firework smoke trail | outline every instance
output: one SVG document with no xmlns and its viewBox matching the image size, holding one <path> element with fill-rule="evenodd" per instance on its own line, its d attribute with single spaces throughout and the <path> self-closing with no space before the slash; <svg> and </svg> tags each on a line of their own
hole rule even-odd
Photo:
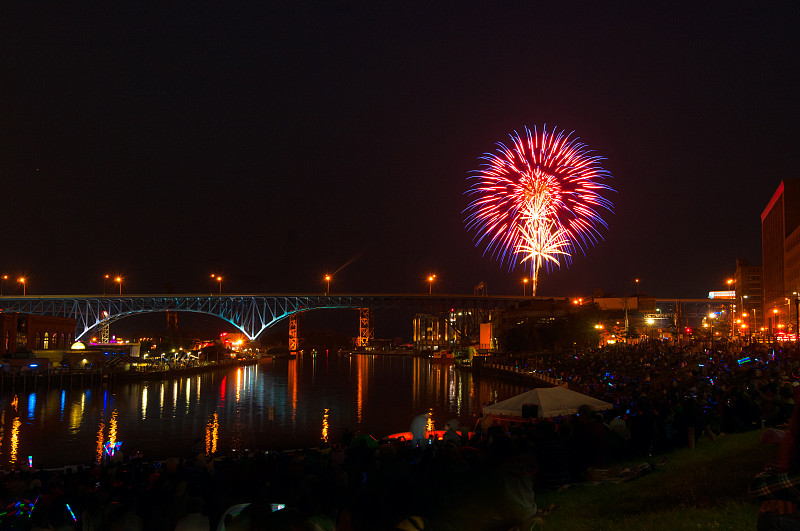
<svg viewBox="0 0 800 531">
<path fill-rule="evenodd" d="M 563 264 L 569 266 L 573 255 L 579 250 L 584 254 L 589 245 L 595 245 L 602 237 L 599 231 L 608 227 L 598 212 L 602 210 L 613 211 L 611 202 L 599 194 L 602 190 L 614 191 L 601 181 L 612 176 L 599 164 L 604 158 L 594 155 L 579 139 L 554 129 L 548 132 L 545 125 L 540 134 L 535 127 L 532 132 L 526 127 L 522 136 L 516 132 L 510 135 L 511 145 L 496 143 L 497 151 L 482 155 L 482 168 L 470 175 L 471 185 L 467 193 L 471 199 L 467 209 L 466 228 L 475 231 L 476 245 L 485 245 L 484 254 L 488 253 L 511 270 L 519 254 L 529 268 L 535 296 L 539 269 L 544 265 L 548 271 Z"/>
<path fill-rule="evenodd" d="M 351 264 L 360 257 L 363 253 L 364 252 L 358 252 L 357 254 L 352 257 L 346 262 L 332 273 L 331 274 L 332 276 L 336 274 Z"/>
</svg>

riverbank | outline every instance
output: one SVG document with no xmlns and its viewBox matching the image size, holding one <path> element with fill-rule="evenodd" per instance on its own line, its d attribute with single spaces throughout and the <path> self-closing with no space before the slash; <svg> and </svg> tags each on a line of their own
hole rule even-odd
<svg viewBox="0 0 800 531">
<path fill-rule="evenodd" d="M 266 528 L 280 527 L 278 517 L 296 523 L 323 521 L 340 529 L 355 531 L 397 528 L 398 522 L 411 513 L 441 531 L 499 529 L 510 529 L 528 517 L 509 501 L 524 491 L 508 490 L 507 481 L 535 474 L 535 464 L 512 457 L 495 444 L 462 452 L 451 446 L 424 447 L 421 453 L 405 445 L 386 444 L 377 449 L 355 442 L 345 448 L 308 449 L 285 452 L 246 452 L 184 460 L 174 457 L 159 461 L 113 461 L 94 467 L 51 469 L 44 473 L 25 471 L 0 477 L 6 488 L 42 481 L 58 486 L 60 494 L 47 505 L 40 505 L 40 517 L 74 530 L 90 524 L 119 525 L 134 512 L 145 528 L 174 528 L 179 519 L 190 513 L 189 507 L 208 518 L 213 530 L 228 509 L 239 504 L 254 504 L 247 517 Z M 754 475 L 775 458 L 776 447 L 759 444 L 760 431 L 724 436 L 714 441 L 702 438 L 695 449 L 686 448 L 613 467 L 589 469 L 589 481 L 568 485 L 555 492 L 536 491 L 534 499 L 540 509 L 556 508 L 540 519 L 545 528 L 579 531 L 644 531 L 714 529 L 754 529 L 759 505 L 747 496 L 747 486 Z M 124 491 L 127 501 L 115 510 L 93 513 L 94 501 L 120 495 Z M 36 508 L 38 500 L 36 487 L 30 486 L 15 508 Z M 626 480 L 608 479 L 623 468 L 636 469 L 646 462 L 647 474 L 628 475 Z M 287 508 L 280 516 L 268 510 L 274 502 Z M 180 481 L 190 482 L 192 489 L 175 490 Z M 8 515 L 24 519 L 29 514 L 22 510 Z M 345 477 L 365 478 L 359 483 L 349 484 Z M 458 481 L 454 482 L 452 465 L 457 464 Z M 298 481 L 309 487 L 298 493 Z M 68 503 L 75 516 L 71 518 L 64 505 Z"/>
<path fill-rule="evenodd" d="M 21 391 L 32 390 L 38 388 L 55 389 L 90 388 L 132 381 L 165 380 L 220 370 L 226 370 L 232 367 L 255 365 L 257 360 L 235 360 L 180 367 L 150 368 L 124 370 L 61 371 L 37 372 L 26 371 L 19 374 L 0 372 L 0 392 Z"/>
<path fill-rule="evenodd" d="M 597 481 L 574 485 L 556 492 L 536 492 L 536 502 L 540 508 L 558 506 L 546 519 L 547 528 L 577 531 L 643 531 L 715 529 L 755 529 L 760 504 L 747 496 L 747 484 L 766 464 L 776 459 L 777 447 L 760 444 L 759 439 L 761 432 L 757 431 L 723 436 L 714 441 L 701 437 L 695 449 L 684 448 L 662 455 L 597 470 L 595 477 L 600 480 L 604 469 L 609 475 L 621 468 L 634 468 L 645 461 L 653 468 L 650 473 L 629 481 Z"/>
<path fill-rule="evenodd" d="M 499 363 L 496 359 L 490 358 L 474 357 L 472 364 L 472 372 L 478 375 L 508 380 L 514 383 L 526 385 L 532 387 L 544 387 L 566 385 L 562 380 L 555 378 L 544 372 L 535 370 L 525 367 L 521 367 Z"/>
</svg>

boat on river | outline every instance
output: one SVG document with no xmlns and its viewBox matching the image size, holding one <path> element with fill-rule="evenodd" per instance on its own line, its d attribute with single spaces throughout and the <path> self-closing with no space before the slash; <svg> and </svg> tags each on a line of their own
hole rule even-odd
<svg viewBox="0 0 800 531">
<path fill-rule="evenodd" d="M 453 353 L 446 350 L 440 350 L 432 353 L 430 357 L 431 363 L 438 364 L 454 364 L 455 360 Z"/>
</svg>

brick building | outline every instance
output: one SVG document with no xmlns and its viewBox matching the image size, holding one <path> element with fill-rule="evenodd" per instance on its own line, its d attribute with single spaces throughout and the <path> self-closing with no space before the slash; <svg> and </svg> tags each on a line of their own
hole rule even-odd
<svg viewBox="0 0 800 531">
<path fill-rule="evenodd" d="M 0 313 L 0 357 L 6 357 L 19 353 L 29 353 L 35 350 L 45 350 L 68 349 L 74 341 L 76 323 L 74 319 L 18 313 Z"/>
</svg>

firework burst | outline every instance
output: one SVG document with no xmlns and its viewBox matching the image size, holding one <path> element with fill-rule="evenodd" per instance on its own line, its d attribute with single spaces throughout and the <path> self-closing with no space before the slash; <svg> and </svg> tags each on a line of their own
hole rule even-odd
<svg viewBox="0 0 800 531">
<path fill-rule="evenodd" d="M 510 146 L 498 142 L 496 152 L 482 155 L 482 167 L 470 176 L 471 185 L 467 193 L 471 200 L 465 212 L 467 229 L 475 232 L 476 245 L 485 245 L 484 254 L 488 253 L 511 270 L 521 256 L 520 262 L 529 268 L 535 296 L 539 269 L 544 265 L 548 271 L 563 264 L 568 267 L 574 254 L 579 250 L 584 256 L 587 248 L 602 239 L 600 230 L 608 228 L 599 211 L 613 211 L 611 202 L 599 194 L 604 190 L 614 191 L 602 181 L 612 175 L 601 166 L 602 157 L 595 155 L 578 139 L 555 129 L 547 132 L 546 125 L 540 133 L 526 127 L 522 136 L 516 132 L 510 135 Z"/>
</svg>

